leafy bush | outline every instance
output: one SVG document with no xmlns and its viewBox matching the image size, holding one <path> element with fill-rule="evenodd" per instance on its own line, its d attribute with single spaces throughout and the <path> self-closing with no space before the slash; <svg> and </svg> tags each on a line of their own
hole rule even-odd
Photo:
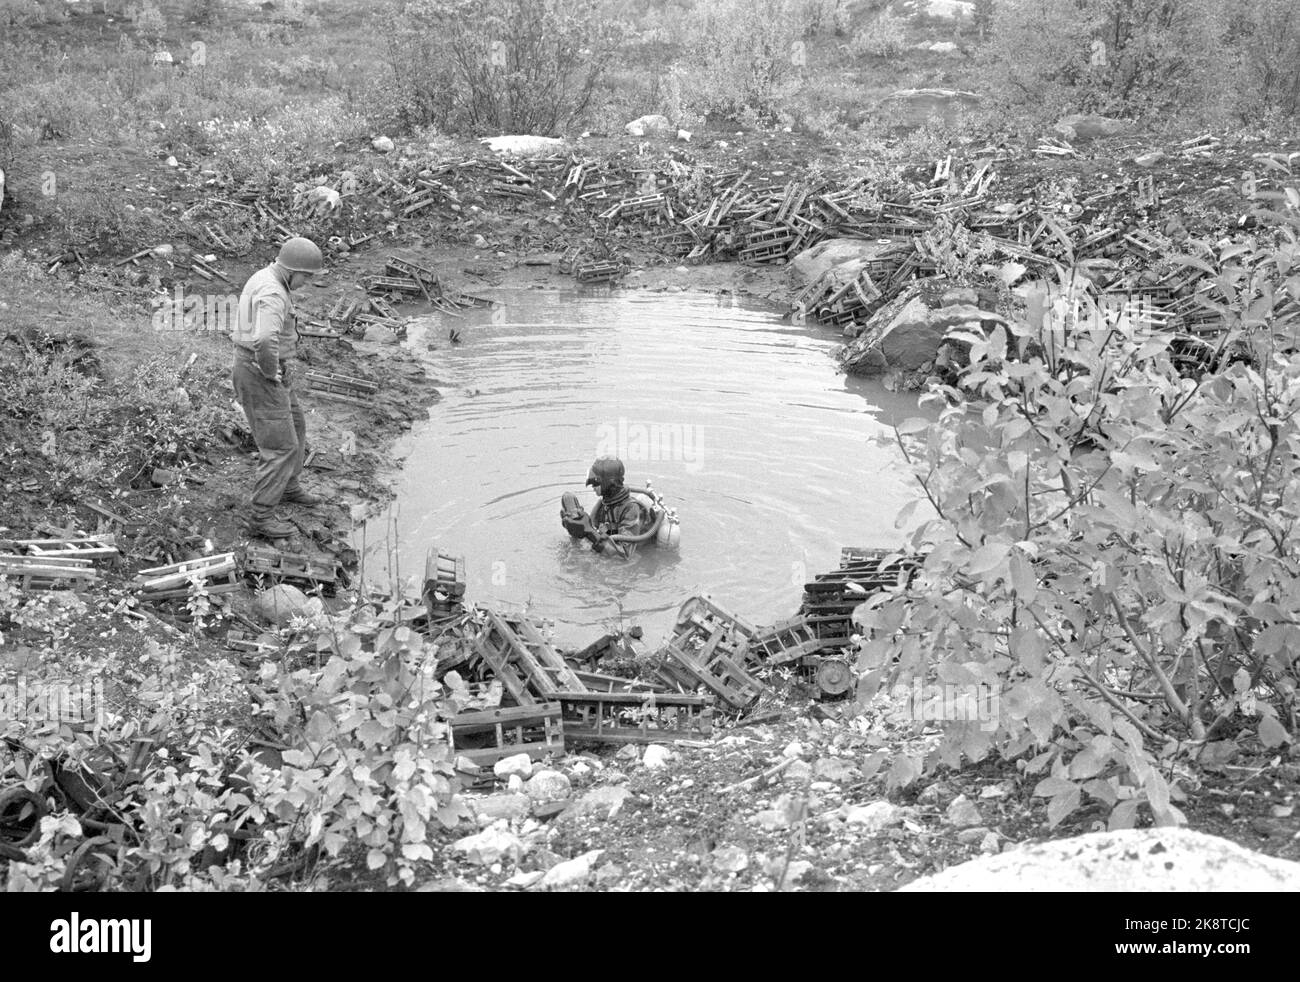
<svg viewBox="0 0 1300 982">
<path fill-rule="evenodd" d="M 904 51 L 907 41 L 907 20 L 887 10 L 854 35 L 850 43 L 850 53 L 857 57 L 868 55 L 884 57 L 895 57 Z"/>
<path fill-rule="evenodd" d="M 773 121 L 782 106 L 800 87 L 800 71 L 807 58 L 800 7 L 775 0 L 724 0 L 695 7 L 683 24 L 685 53 L 677 71 L 686 105 L 700 114 L 738 120 Z"/>
<path fill-rule="evenodd" d="M 1039 106 L 1044 114 L 1073 110 L 1122 113 L 1199 109 L 1214 101 L 1221 88 L 1226 24 L 1221 5 L 1213 0 L 1188 0 L 1175 4 L 1157 0 L 1003 0 L 994 7 L 993 40 L 986 50 L 984 87 L 994 96 L 1020 106 Z"/>
<path fill-rule="evenodd" d="M 1294 739 L 1300 666 L 1300 541 L 1295 532 L 1300 486 L 1300 445 L 1293 436 L 1300 398 L 1297 319 L 1282 288 L 1296 289 L 1297 225 L 1293 216 L 1277 249 L 1232 245 L 1213 258 L 1183 258 L 1210 271 L 1228 330 L 1202 375 L 1181 372 L 1172 337 L 1134 318 L 1083 304 L 1082 282 L 1062 269 L 1056 293 L 1036 297 L 1012 328 L 959 337 L 970 346 L 970 364 L 957 387 L 936 387 L 926 398 L 942 407 L 936 423 L 916 419 L 899 426 L 899 439 L 935 516 L 916 530 L 911 543 L 927 555 L 913 582 L 869 601 L 859 613 L 864 697 L 890 681 L 918 678 L 998 687 L 1002 706 L 993 731 L 968 720 L 949 721 L 931 766 L 998 754 L 1043 777 L 1035 792 L 1048 799 L 1048 824 L 1059 824 L 1089 797 L 1115 827 L 1131 826 L 1144 805 L 1158 824 L 1182 822 L 1175 772 L 1180 758 L 1250 727 L 1266 748 Z M 905 785 L 921 773 L 921 761 L 899 759 L 892 778 Z M 1246 359 L 1220 357 L 1237 348 Z"/>
<path fill-rule="evenodd" d="M 406 126 L 433 124 L 446 132 L 476 134 L 527 133 L 543 135 L 563 131 L 586 110 L 615 51 L 620 31 L 616 23 L 604 15 L 604 0 L 407 0 L 400 5 L 390 37 L 389 58 L 403 102 L 400 114 Z"/>
</svg>

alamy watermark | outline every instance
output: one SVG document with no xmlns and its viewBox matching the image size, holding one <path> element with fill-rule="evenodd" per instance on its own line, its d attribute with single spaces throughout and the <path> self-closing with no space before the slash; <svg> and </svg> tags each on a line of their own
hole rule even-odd
<svg viewBox="0 0 1300 982">
<path fill-rule="evenodd" d="M 891 701 L 895 711 L 914 721 L 925 722 L 959 721 L 979 722 L 983 731 L 990 732 L 996 730 L 999 724 L 1000 706 L 1000 685 L 983 683 L 963 684 L 924 683 L 916 677 L 910 685 L 900 683 L 891 689 Z"/>
<path fill-rule="evenodd" d="M 0 720 L 35 722 L 84 723 L 103 724 L 105 706 L 102 680 L 98 679 L 70 682 L 31 682 L 20 676 L 13 682 L 0 683 Z"/>
<path fill-rule="evenodd" d="M 154 300 L 155 310 L 151 318 L 151 325 L 155 331 L 179 331 L 183 330 L 230 333 L 236 326 L 238 314 L 239 298 L 238 294 L 185 294 L 178 285 L 171 297 L 159 297 Z"/>
<path fill-rule="evenodd" d="M 597 428 L 596 457 L 616 457 L 626 463 L 675 461 L 684 463 L 688 472 L 695 473 L 701 466 L 704 454 L 704 442 L 702 428 L 691 424 L 653 422 L 649 423 L 633 422 L 621 417 L 616 423 L 600 424 Z"/>
</svg>

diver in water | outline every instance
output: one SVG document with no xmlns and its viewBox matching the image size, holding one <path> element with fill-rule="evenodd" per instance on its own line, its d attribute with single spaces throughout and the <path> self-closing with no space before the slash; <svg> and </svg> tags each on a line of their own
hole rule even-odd
<svg viewBox="0 0 1300 982">
<path fill-rule="evenodd" d="M 625 468 L 622 462 L 615 458 L 605 457 L 594 461 L 585 484 L 595 487 L 601 499 L 589 516 L 579 503 L 576 495 L 570 492 L 562 496 L 561 519 L 565 528 L 573 538 L 584 538 L 591 542 L 594 552 L 616 555 L 625 558 L 631 555 L 635 544 L 614 542 L 611 536 L 636 535 L 641 532 L 647 516 L 644 506 L 636 500 L 624 485 Z"/>
</svg>

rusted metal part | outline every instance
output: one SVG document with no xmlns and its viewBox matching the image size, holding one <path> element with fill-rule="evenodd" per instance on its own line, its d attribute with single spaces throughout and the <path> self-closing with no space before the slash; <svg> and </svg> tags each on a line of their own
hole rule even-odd
<svg viewBox="0 0 1300 982">
<path fill-rule="evenodd" d="M 0 539 L 0 546 L 21 550 L 32 556 L 86 559 L 117 558 L 121 554 L 114 533 L 99 535 L 64 538 L 26 539 Z"/>
<path fill-rule="evenodd" d="M 363 378 L 311 369 L 303 373 L 303 378 L 309 389 L 317 392 L 338 394 L 366 400 L 373 398 L 378 390 L 378 383 Z"/>
</svg>

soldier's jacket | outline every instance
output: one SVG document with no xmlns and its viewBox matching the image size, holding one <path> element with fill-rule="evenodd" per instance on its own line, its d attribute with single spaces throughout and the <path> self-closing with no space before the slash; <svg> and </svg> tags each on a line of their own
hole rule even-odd
<svg viewBox="0 0 1300 982">
<path fill-rule="evenodd" d="M 295 352 L 297 336 L 293 304 L 289 293 L 277 275 L 272 264 L 251 275 L 241 292 L 236 325 L 232 333 L 232 339 L 236 345 L 253 351 L 259 370 L 267 378 L 274 379 L 279 371 L 279 363 L 292 358 Z"/>
</svg>

